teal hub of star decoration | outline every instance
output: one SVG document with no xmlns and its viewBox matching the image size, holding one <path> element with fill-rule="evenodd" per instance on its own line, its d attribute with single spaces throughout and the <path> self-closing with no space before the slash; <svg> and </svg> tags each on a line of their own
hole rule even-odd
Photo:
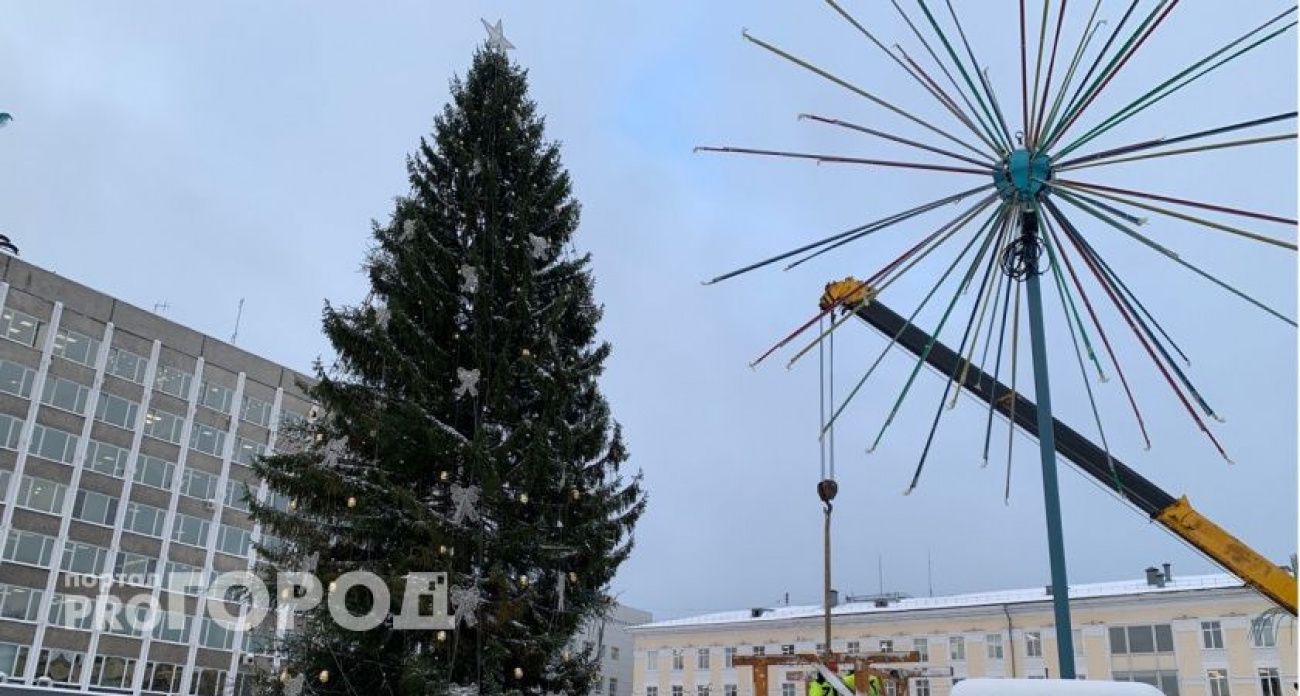
<svg viewBox="0 0 1300 696">
<path fill-rule="evenodd" d="M 1027 149 L 1021 148 L 1011 152 L 995 170 L 993 176 L 996 188 L 1002 199 L 1026 204 L 1030 204 L 1037 199 L 1052 175 L 1050 158 L 1045 154 L 1033 154 Z"/>
</svg>

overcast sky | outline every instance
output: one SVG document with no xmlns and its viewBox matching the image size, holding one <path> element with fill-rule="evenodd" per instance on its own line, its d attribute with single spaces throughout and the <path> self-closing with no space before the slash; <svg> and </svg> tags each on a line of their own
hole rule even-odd
<svg viewBox="0 0 1300 696">
<path fill-rule="evenodd" d="M 851 274 L 865 277 L 958 212 L 952 205 L 788 272 L 770 270 L 706 288 L 701 278 L 980 183 L 974 176 L 691 153 L 696 144 L 723 144 L 901 159 L 927 159 L 866 136 L 795 119 L 801 111 L 842 118 L 931 143 L 937 137 L 742 40 L 742 27 L 948 129 L 956 127 L 915 84 L 823 3 L 720 1 L 663 3 L 495 0 L 422 2 L 0 3 L 0 109 L 16 117 L 0 134 L 0 229 L 18 243 L 24 259 L 117 297 L 219 338 L 230 339 L 240 298 L 246 299 L 237 345 L 303 371 L 330 349 L 318 330 L 322 302 L 357 303 L 367 291 L 359 270 L 372 219 L 385 219 L 406 187 L 404 161 L 445 101 L 449 77 L 463 73 L 485 34 L 479 19 L 502 20 L 553 138 L 559 140 L 584 214 L 576 245 L 593 253 L 603 337 L 615 346 L 603 384 L 651 497 L 634 553 L 613 584 L 622 601 L 664 618 L 741 607 L 817 601 L 821 585 L 816 356 L 785 370 L 786 352 L 754 371 L 748 361 L 814 312 L 824 282 Z M 1117 380 L 1094 385 L 1112 452 L 1172 494 L 1185 494 L 1214 520 L 1272 559 L 1286 563 L 1297 542 L 1296 331 L 1107 227 L 1076 217 L 1085 233 L 1191 357 L 1191 377 L 1227 423 L 1211 425 L 1237 464 L 1228 466 L 1198 430 L 1099 290 L 1093 294 L 1139 401 L 1155 446 L 1146 452 Z M 1009 504 L 1003 504 L 1007 432 L 997 423 L 991 465 L 980 468 L 985 410 L 969 399 L 945 415 L 918 490 L 902 497 L 923 445 L 944 380 L 924 370 L 878 450 L 865 454 L 913 364 L 896 350 L 846 412 L 837 431 L 834 585 L 845 593 L 882 589 L 927 595 L 1045 585 L 1049 577 L 1036 442 L 1015 437 Z M 1099 149 L 1291 111 L 1297 102 L 1294 28 L 1095 141 Z M 1290 142 L 1084 170 L 1077 178 L 1293 216 L 1296 208 L 1296 149 Z M 1078 583 L 1140 577 L 1146 566 L 1171 560 L 1175 574 L 1217 572 L 1209 562 L 1065 465 L 1061 481 L 1070 580 Z M 1080 122 L 1089 126 L 1177 71 L 1285 9 L 1284 2 L 1180 4 Z M 1145 233 L 1290 317 L 1296 316 L 1296 253 L 1156 215 Z M 1019 112 L 1019 44 L 1014 2 L 959 2 L 962 21 L 1010 116 Z M 1089 437 L 1097 435 L 1053 290 L 1046 297 L 1056 413 Z M 876 332 L 854 322 L 837 333 L 836 388 L 842 396 L 886 343 Z M 887 2 L 843 1 L 880 38 L 929 60 Z M 909 312 L 956 251 L 950 244 L 885 292 L 883 302 Z M 1075 46 L 1092 2 L 1070 3 L 1057 72 Z M 1296 229 L 1272 223 L 1218 218 L 1294 242 Z M 1104 0 L 1100 14 L 1113 27 L 1127 3 Z M 1295 131 L 1292 120 L 1225 139 Z M 926 310 L 920 325 L 932 329 L 939 314 Z"/>
</svg>

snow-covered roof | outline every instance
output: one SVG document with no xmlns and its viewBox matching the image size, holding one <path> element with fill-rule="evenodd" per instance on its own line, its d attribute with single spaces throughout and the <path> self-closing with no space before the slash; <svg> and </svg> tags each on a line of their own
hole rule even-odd
<svg viewBox="0 0 1300 696">
<path fill-rule="evenodd" d="M 916 597 L 891 600 L 885 607 L 878 607 L 871 601 L 842 603 L 832 609 L 832 615 L 848 615 L 903 612 L 932 609 L 943 609 L 1051 601 L 1045 585 L 1030 589 L 1008 590 L 937 597 Z M 1124 581 L 1071 585 L 1069 592 L 1071 600 L 1092 598 L 1164 593 L 1198 590 L 1238 588 L 1245 584 L 1239 579 L 1227 574 L 1193 576 L 1176 576 L 1161 587 L 1150 585 L 1145 579 Z M 754 617 L 751 609 L 731 611 L 660 621 L 635 627 L 630 630 L 637 631 L 700 625 L 763 622 L 820 617 L 823 611 L 820 605 L 784 606 L 764 609 L 760 616 Z"/>
</svg>

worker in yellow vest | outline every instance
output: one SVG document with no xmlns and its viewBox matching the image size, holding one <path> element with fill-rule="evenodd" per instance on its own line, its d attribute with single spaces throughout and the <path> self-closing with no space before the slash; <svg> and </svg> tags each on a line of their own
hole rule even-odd
<svg viewBox="0 0 1300 696">
<path fill-rule="evenodd" d="M 832 691 L 822 674 L 816 673 L 815 677 L 809 681 L 807 689 L 807 696 L 833 696 L 828 692 Z"/>
<path fill-rule="evenodd" d="M 868 682 L 868 696 L 880 696 L 883 692 L 880 678 L 877 674 L 869 672 L 867 676 Z"/>
<path fill-rule="evenodd" d="M 852 671 L 848 671 L 847 674 L 842 677 L 842 681 L 847 688 L 852 692 L 856 693 L 856 673 Z"/>
</svg>

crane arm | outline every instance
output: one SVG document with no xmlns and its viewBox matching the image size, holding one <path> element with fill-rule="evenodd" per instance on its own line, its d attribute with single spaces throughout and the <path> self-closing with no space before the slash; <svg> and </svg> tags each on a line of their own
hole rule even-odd
<svg viewBox="0 0 1300 696">
<path fill-rule="evenodd" d="M 1185 496 L 1175 498 L 1057 419 L 1053 419 L 1056 451 L 1081 471 L 1129 502 L 1292 615 L 1297 615 L 1297 581 L 1295 576 L 1261 555 L 1195 510 Z M 820 302 L 823 309 L 836 306 L 852 313 L 887 336 L 897 336 L 897 344 L 919 357 L 933 338 L 876 300 L 872 300 L 875 293 L 859 281 L 850 278 L 828 284 Z M 995 409 L 1031 436 L 1038 437 L 1037 410 L 1035 403 L 1011 390 L 974 365 L 970 365 L 957 385 Z M 925 361 L 943 374 L 961 376 L 960 364 L 963 358 L 941 342 L 934 340 Z"/>
</svg>

